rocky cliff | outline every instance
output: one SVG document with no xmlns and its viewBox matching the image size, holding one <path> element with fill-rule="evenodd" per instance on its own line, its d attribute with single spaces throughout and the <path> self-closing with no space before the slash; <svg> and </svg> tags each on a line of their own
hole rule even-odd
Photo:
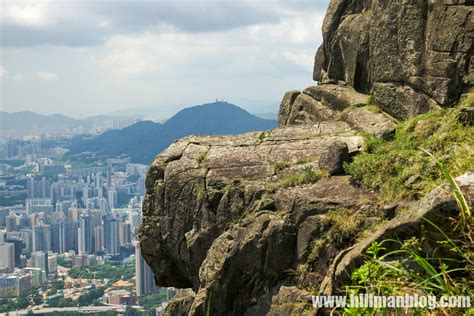
<svg viewBox="0 0 474 316">
<path fill-rule="evenodd" d="M 444 137 L 451 124 L 420 124 L 421 118 L 403 127 L 409 137 L 396 135 L 398 120 L 447 105 L 468 92 L 472 82 L 472 8 L 468 1 L 366 1 L 332 0 L 323 26 L 324 42 L 316 56 L 315 77 L 321 84 L 285 94 L 280 108 L 278 129 L 235 136 L 192 136 L 177 141 L 155 159 L 148 172 L 140 236 L 142 253 L 155 273 L 157 284 L 184 289 L 166 308 L 167 315 L 271 315 L 312 314 L 311 295 L 318 293 L 335 293 L 347 280 L 347 275 L 361 262 L 361 254 L 375 241 L 395 236 L 402 238 L 420 235 L 423 216 L 442 226 L 446 223 L 446 216 L 455 214 L 457 209 L 447 187 L 438 187 L 419 200 L 403 199 L 388 201 L 345 174 L 348 164 L 364 152 L 370 152 L 374 142 L 389 142 L 393 139 L 411 138 L 414 158 L 421 156 L 413 138 Z M 454 135 L 446 147 L 437 143 L 431 148 L 453 153 L 457 150 L 472 154 L 472 142 L 457 147 Z M 450 116 L 457 135 L 473 133 L 471 119 L 460 125 L 457 112 Z M 474 191 L 474 174 L 468 174 L 458 180 L 466 195 L 472 198 Z M 421 167 L 412 174 L 405 172 L 407 180 L 416 190 L 422 173 Z M 392 164 L 409 164 L 410 159 L 388 153 Z M 472 166 L 469 161 L 455 171 L 461 175 Z M 432 183 L 441 183 L 432 163 Z M 383 175 L 385 169 L 374 171 Z"/>
<path fill-rule="evenodd" d="M 474 83 L 473 41 L 474 31 L 473 0 L 460 0 L 334 0 L 330 2 L 323 26 L 323 43 L 317 52 L 313 76 L 315 80 L 325 83 L 343 82 L 353 86 L 358 92 L 372 93 L 385 111 L 398 118 L 407 118 L 443 106 L 455 104 L 459 99 Z"/>
</svg>

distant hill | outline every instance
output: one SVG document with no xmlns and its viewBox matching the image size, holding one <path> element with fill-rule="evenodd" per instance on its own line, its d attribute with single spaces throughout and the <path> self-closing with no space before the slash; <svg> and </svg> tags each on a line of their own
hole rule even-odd
<svg viewBox="0 0 474 316">
<path fill-rule="evenodd" d="M 29 111 L 11 112 L 0 111 L 0 132 L 6 133 L 11 132 L 18 136 L 33 135 L 38 135 L 42 133 L 69 133 L 74 132 L 78 133 L 85 132 L 108 120 L 112 120 L 115 118 L 111 116 L 95 116 L 82 119 L 76 119 L 61 114 L 43 115 Z"/>
<path fill-rule="evenodd" d="M 68 156 L 72 157 L 89 152 L 93 153 L 96 158 L 112 158 L 120 156 L 128 156 L 131 162 L 150 164 L 155 156 L 166 148 L 177 139 L 193 134 L 211 135 L 228 134 L 237 134 L 252 131 L 273 129 L 277 126 L 277 122 L 273 120 L 261 119 L 234 105 L 224 102 L 216 102 L 183 109 L 163 124 L 156 123 L 149 121 L 142 121 L 123 129 L 106 132 L 94 138 L 85 139 L 77 138 L 70 144 Z"/>
</svg>

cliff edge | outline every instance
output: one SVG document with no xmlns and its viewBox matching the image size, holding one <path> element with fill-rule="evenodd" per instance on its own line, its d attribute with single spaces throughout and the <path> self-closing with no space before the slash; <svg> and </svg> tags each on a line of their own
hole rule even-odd
<svg viewBox="0 0 474 316">
<path fill-rule="evenodd" d="M 419 152 L 422 147 L 442 156 L 443 161 L 459 176 L 459 185 L 469 201 L 474 196 L 473 151 L 473 97 L 469 98 L 473 77 L 473 7 L 471 1 L 371 1 L 331 0 L 323 26 L 324 42 L 316 55 L 314 78 L 320 83 L 300 91 L 289 91 L 283 97 L 280 108 L 278 129 L 232 136 L 190 136 L 176 142 L 156 157 L 147 174 L 140 238 L 142 253 L 155 274 L 158 285 L 184 289 L 166 308 L 166 315 L 293 315 L 314 314 L 310 295 L 338 293 L 352 271 L 361 264 L 363 254 L 371 244 L 386 238 L 404 238 L 427 236 L 422 230 L 424 217 L 443 228 L 447 217 L 457 213 L 457 207 L 435 163 Z M 464 99 L 464 103 L 450 110 L 441 110 Z M 390 189 L 402 182 L 400 193 Z M 435 114 L 416 116 L 429 111 Z M 412 118 L 405 123 L 398 120 Z"/>
</svg>

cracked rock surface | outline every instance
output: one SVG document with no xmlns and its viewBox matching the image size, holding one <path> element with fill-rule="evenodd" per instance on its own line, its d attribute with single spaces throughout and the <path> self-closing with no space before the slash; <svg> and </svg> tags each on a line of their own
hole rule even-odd
<svg viewBox="0 0 474 316">
<path fill-rule="evenodd" d="M 166 308 L 165 315 L 206 315 L 209 310 L 212 315 L 307 315 L 312 294 L 289 284 L 298 266 L 311 264 L 311 271 L 297 284 L 319 289 L 330 294 L 343 281 L 343 276 L 357 264 L 361 253 L 372 241 L 395 232 L 411 235 L 419 233 L 420 216 L 435 216 L 442 207 L 454 205 L 447 194 L 439 194 L 441 187 L 416 204 L 402 206 L 412 212 L 404 217 L 395 217 L 397 206 L 383 205 L 374 193 L 354 186 L 344 174 L 343 165 L 366 148 L 363 135 L 372 135 L 388 140 L 393 137 L 398 121 L 457 101 L 472 85 L 473 1 L 391 0 L 331 0 L 323 26 L 324 42 L 316 54 L 314 77 L 321 84 L 301 90 L 288 91 L 283 97 L 278 118 L 280 128 L 270 131 L 248 133 L 235 136 L 190 136 L 177 141 L 155 158 L 147 174 L 142 223 L 140 229 L 140 246 L 144 257 L 154 272 L 158 286 L 181 288 L 179 294 Z M 362 241 L 355 241 L 356 234 L 385 220 L 386 224 Z M 471 188 L 467 194 L 472 197 L 472 175 L 464 178 L 463 188 Z M 349 225 L 350 231 L 340 230 L 341 223 Z M 469 117 L 467 113 L 462 121 L 469 125 Z M 312 253 L 318 247 L 317 256 Z"/>
<path fill-rule="evenodd" d="M 323 45 L 318 49 L 315 60 L 313 79 L 322 83 L 344 82 L 362 93 L 372 93 L 384 110 L 399 119 L 411 117 L 439 107 L 454 104 L 474 83 L 473 41 L 474 37 L 474 5 L 473 1 L 442 0 L 391 1 L 373 0 L 331 0 L 323 24 Z"/>
</svg>

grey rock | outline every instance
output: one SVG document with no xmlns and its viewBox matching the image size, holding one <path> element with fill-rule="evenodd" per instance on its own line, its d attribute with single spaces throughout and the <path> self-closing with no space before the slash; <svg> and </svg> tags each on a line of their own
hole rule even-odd
<svg viewBox="0 0 474 316">
<path fill-rule="evenodd" d="M 270 316 L 291 315 L 313 315 L 312 298 L 311 293 L 293 286 L 289 286 L 279 285 L 259 298 L 257 303 L 246 311 L 244 315 L 249 316 L 272 315 Z"/>
<path fill-rule="evenodd" d="M 180 289 L 172 300 L 169 301 L 163 313 L 163 316 L 185 316 L 189 315 L 190 309 L 195 297 L 195 292 L 190 289 Z"/>
<path fill-rule="evenodd" d="M 332 110 L 337 111 L 341 111 L 351 106 L 369 103 L 369 96 L 355 91 L 354 88 L 348 85 L 343 86 L 339 85 L 331 84 L 323 84 L 316 86 L 311 86 L 305 89 L 303 93 L 308 95 L 320 102 Z"/>
<path fill-rule="evenodd" d="M 153 270 L 159 285 L 193 289 L 196 294 L 189 313 L 202 316 L 210 299 L 213 311 L 218 314 L 239 315 L 256 302 L 257 298 L 275 286 L 298 259 L 296 248 L 297 231 L 303 221 L 309 216 L 340 207 L 358 209 L 362 200 L 366 204 L 376 200 L 370 193 L 352 186 L 346 177 L 333 177 L 314 184 L 273 190 L 267 188 L 309 164 L 317 168 L 317 162 L 326 148 L 343 143 L 347 151 L 354 153 L 362 149 L 363 139 L 352 132 L 347 123 L 330 121 L 311 126 L 292 126 L 262 133 L 251 133 L 235 136 L 191 136 L 178 141 L 156 158 L 148 173 L 140 236 L 143 255 Z M 276 161 L 289 163 L 288 170 L 275 175 L 273 165 Z"/>
<path fill-rule="evenodd" d="M 344 173 L 343 164 L 349 161 L 349 150 L 347 144 L 339 141 L 336 141 L 331 144 L 325 148 L 321 155 L 318 163 L 319 163 L 319 169 L 328 171 L 330 175 L 336 175 Z"/>
<path fill-rule="evenodd" d="M 320 102 L 309 96 L 305 94 L 299 94 L 295 100 L 293 104 L 292 109 L 286 122 L 286 125 L 308 124 L 326 121 L 332 118 L 336 113 Z"/>
<path fill-rule="evenodd" d="M 474 8 L 469 1 L 433 1 L 429 0 L 413 1 L 365 1 L 331 0 L 323 24 L 323 43 L 315 56 L 314 79 L 324 83 L 343 81 L 363 93 L 373 93 L 383 109 L 397 118 L 402 119 L 431 110 L 437 105 L 449 105 L 457 101 L 473 84 L 473 69 L 472 62 L 473 54 L 474 20 L 472 16 Z"/>
<path fill-rule="evenodd" d="M 397 125 L 395 121 L 387 115 L 373 106 L 364 106 L 366 107 L 354 108 L 349 108 L 342 113 L 342 119 L 346 122 L 355 130 L 361 131 L 387 140 L 393 137 Z"/>
<path fill-rule="evenodd" d="M 294 103 L 297 96 L 301 94 L 301 92 L 297 90 L 292 90 L 294 91 L 289 91 L 285 93 L 283 97 L 279 108 L 278 121 L 280 127 L 288 125 L 288 119 Z"/>
</svg>

